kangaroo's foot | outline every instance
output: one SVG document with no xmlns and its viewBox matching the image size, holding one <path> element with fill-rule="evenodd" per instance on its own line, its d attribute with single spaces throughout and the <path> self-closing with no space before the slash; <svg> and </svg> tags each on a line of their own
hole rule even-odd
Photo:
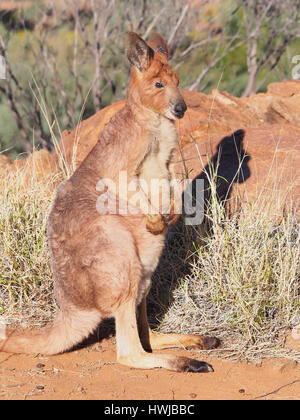
<svg viewBox="0 0 300 420">
<path fill-rule="evenodd" d="M 190 349 L 192 348 L 196 348 L 204 350 L 210 350 L 216 348 L 220 345 L 220 340 L 215 337 L 191 334 L 165 334 L 155 333 L 150 330 L 149 337 L 150 341 L 150 345 L 153 350 L 158 349 L 170 348 L 174 347 Z"/>
<path fill-rule="evenodd" d="M 147 353 L 142 346 L 138 330 L 136 314 L 135 302 L 126 302 L 118 310 L 115 317 L 116 321 L 117 357 L 118 362 L 128 366 L 144 369 L 160 368 L 164 368 L 169 370 L 185 372 L 213 372 L 212 366 L 205 362 L 169 354 L 163 354 Z"/>
</svg>

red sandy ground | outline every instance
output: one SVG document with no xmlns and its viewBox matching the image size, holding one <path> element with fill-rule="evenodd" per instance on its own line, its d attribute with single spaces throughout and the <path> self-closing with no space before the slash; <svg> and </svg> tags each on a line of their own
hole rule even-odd
<svg viewBox="0 0 300 420">
<path fill-rule="evenodd" d="M 0 400 L 36 400 L 77 399 L 86 400 L 90 399 L 107 400 L 164 400 L 233 399 L 300 399 L 300 366 L 287 361 L 264 361 L 261 366 L 244 363 L 235 363 L 204 358 L 213 365 L 215 372 L 206 374 L 180 373 L 162 370 L 136 370 L 115 363 L 115 350 L 114 339 L 107 339 L 98 344 L 94 344 L 78 350 L 60 355 L 48 357 L 10 354 L 0 353 Z M 171 352 L 176 354 L 187 355 L 187 351 L 172 349 L 165 352 Z M 199 359 L 199 354 L 191 352 L 191 356 Z"/>
</svg>

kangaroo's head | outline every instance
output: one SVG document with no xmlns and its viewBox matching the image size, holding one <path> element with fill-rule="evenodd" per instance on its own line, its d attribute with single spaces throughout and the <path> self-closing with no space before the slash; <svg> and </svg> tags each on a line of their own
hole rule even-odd
<svg viewBox="0 0 300 420">
<path fill-rule="evenodd" d="M 142 106 L 168 118 L 174 120 L 182 118 L 187 108 L 183 98 L 178 89 L 179 79 L 175 72 L 171 68 L 168 63 L 168 57 L 169 51 L 165 40 L 158 34 L 153 34 L 147 43 L 134 32 L 129 32 L 126 39 L 126 55 L 132 66 L 131 78 L 128 91 L 128 101 L 132 101 L 134 104 Z"/>
</svg>

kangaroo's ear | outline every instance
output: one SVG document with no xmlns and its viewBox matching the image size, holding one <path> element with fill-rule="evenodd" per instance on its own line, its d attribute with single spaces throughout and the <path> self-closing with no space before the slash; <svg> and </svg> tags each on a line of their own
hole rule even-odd
<svg viewBox="0 0 300 420">
<path fill-rule="evenodd" d="M 154 55 L 152 48 L 147 45 L 147 44 L 140 36 L 133 32 L 129 32 L 127 35 L 125 49 L 127 57 L 130 63 L 136 67 L 140 71 L 144 71 L 149 67 L 151 59 Z"/>
<path fill-rule="evenodd" d="M 159 34 L 157 33 L 153 33 L 150 37 L 148 41 L 148 45 L 153 49 L 155 53 L 159 53 L 163 55 L 167 60 L 169 56 L 169 49 L 167 43 L 163 37 Z"/>
</svg>

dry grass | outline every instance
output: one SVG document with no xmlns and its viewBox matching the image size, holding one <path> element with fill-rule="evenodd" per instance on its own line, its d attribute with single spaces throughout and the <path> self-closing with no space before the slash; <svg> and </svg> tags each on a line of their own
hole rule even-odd
<svg viewBox="0 0 300 420">
<path fill-rule="evenodd" d="M 0 262 L 0 316 L 10 322 L 40 322 L 50 319 L 55 309 L 55 304 L 53 294 L 53 285 L 48 253 L 46 232 L 48 215 L 53 197 L 53 176 L 49 177 L 49 181 L 43 183 L 34 177 L 27 183 L 26 192 L 24 192 L 25 174 L 22 169 L 16 174 L 10 174 L 1 182 L 0 195 L 0 251 L 1 255 Z"/>
<path fill-rule="evenodd" d="M 283 348 L 285 331 L 292 326 L 294 317 L 299 314 L 300 296 L 300 231 L 297 217 L 290 212 L 279 224 L 250 213 L 247 218 L 238 213 L 230 220 L 224 214 L 218 226 L 213 225 L 207 235 L 201 237 L 190 251 L 190 257 L 185 256 L 185 267 L 189 264 L 189 273 L 179 277 L 173 295 L 173 301 L 160 322 L 159 331 L 166 332 L 196 333 L 214 335 L 222 339 L 223 345 L 220 350 L 213 351 L 214 355 L 239 359 L 255 360 L 267 357 L 290 357 L 300 362 L 300 352 L 291 352 Z M 169 245 L 168 253 L 172 253 L 172 248 L 173 244 Z M 159 275 L 162 279 L 164 275 L 162 271 Z"/>
<path fill-rule="evenodd" d="M 59 168 L 58 173 L 46 174 L 41 182 L 32 161 L 32 168 L 19 169 L 17 173 L 8 173 L 0 178 L 0 323 L 21 323 L 27 325 L 42 324 L 54 318 L 57 308 L 53 292 L 53 278 L 50 266 L 47 238 L 47 229 L 48 217 L 55 194 L 55 188 L 62 181 L 69 178 L 75 170 L 75 158 L 80 135 L 80 125 L 88 96 L 90 91 L 86 95 L 79 118 L 76 130 L 72 160 L 69 164 L 65 159 L 64 151 L 60 147 L 60 141 L 62 134 L 58 119 L 52 120 L 49 111 L 50 107 L 46 102 L 38 85 L 33 77 L 33 85 L 37 91 L 31 90 L 34 96 L 50 132 L 52 142 L 59 161 Z"/>
<path fill-rule="evenodd" d="M 206 210 L 207 229 L 182 227 L 167 246 L 156 277 L 157 287 L 162 287 L 165 278 L 173 292 L 172 303 L 161 300 L 159 324 L 158 330 L 163 332 L 197 333 L 218 336 L 223 344 L 221 348 L 211 352 L 215 356 L 237 359 L 256 360 L 269 357 L 288 357 L 300 362 L 300 352 L 292 351 L 284 348 L 285 334 L 289 328 L 294 327 L 294 321 L 300 316 L 300 230 L 299 217 L 293 210 L 293 202 L 283 204 L 276 186 L 283 174 L 273 177 L 276 181 L 265 196 L 262 192 L 258 194 L 256 202 L 245 204 L 230 217 L 227 212 L 228 196 L 222 203 L 217 198 L 218 168 L 208 167 L 206 174 L 210 196 Z M 152 304 L 160 299 L 157 292 Z"/>
</svg>

